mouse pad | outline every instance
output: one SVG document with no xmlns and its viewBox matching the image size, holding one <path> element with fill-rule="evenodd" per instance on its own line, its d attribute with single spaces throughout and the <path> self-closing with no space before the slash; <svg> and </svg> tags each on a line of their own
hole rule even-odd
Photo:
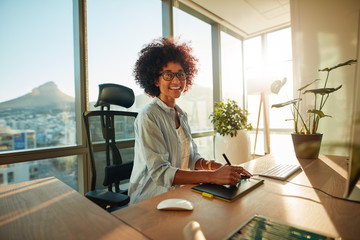
<svg viewBox="0 0 360 240">
<path fill-rule="evenodd" d="M 204 196 L 213 197 L 221 199 L 228 201 L 232 201 L 236 199 L 255 188 L 263 183 L 264 180 L 260 179 L 253 178 L 249 178 L 247 179 L 243 179 L 236 185 L 238 186 L 224 185 L 219 185 L 210 183 L 206 183 L 200 184 L 192 188 L 192 190 L 198 192 L 203 193 Z"/>
</svg>

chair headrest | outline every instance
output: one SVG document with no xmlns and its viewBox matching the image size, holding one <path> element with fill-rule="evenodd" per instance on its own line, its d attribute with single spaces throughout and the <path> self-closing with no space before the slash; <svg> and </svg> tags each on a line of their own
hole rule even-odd
<svg viewBox="0 0 360 240">
<path fill-rule="evenodd" d="M 120 106 L 128 108 L 132 106 L 135 100 L 135 96 L 133 90 L 127 87 L 121 85 L 108 83 L 104 83 L 106 84 L 100 84 L 99 87 L 99 94 L 98 99 L 95 105 L 94 104 L 95 107 L 102 106 L 108 106 L 111 104 Z"/>
</svg>

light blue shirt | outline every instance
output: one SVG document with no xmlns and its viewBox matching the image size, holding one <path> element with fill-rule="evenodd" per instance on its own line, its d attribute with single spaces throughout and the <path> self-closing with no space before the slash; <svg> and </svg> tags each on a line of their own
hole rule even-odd
<svg viewBox="0 0 360 240">
<path fill-rule="evenodd" d="M 147 105 L 138 115 L 135 121 L 135 149 L 134 164 L 130 180 L 130 185 L 128 191 L 130 198 L 130 204 L 136 203 L 168 191 L 173 187 L 173 182 L 176 171 L 181 168 L 181 142 L 176 131 L 175 120 L 175 110 L 169 107 L 158 98 L 154 98 L 152 102 Z M 196 161 L 202 158 L 197 151 L 197 147 L 192 138 L 191 133 L 186 114 L 176 105 L 175 107 L 180 119 L 180 124 L 189 139 L 190 145 L 190 154 L 188 168 L 194 171 Z"/>
</svg>

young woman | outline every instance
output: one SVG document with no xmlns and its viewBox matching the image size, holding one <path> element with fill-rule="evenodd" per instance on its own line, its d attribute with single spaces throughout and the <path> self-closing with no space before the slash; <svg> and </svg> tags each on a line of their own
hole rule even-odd
<svg viewBox="0 0 360 240">
<path fill-rule="evenodd" d="M 168 38 L 161 38 L 150 43 L 141 50 L 134 69 L 135 80 L 146 93 L 155 99 L 138 114 L 135 124 L 135 159 L 129 187 L 130 204 L 136 203 L 168 191 L 179 185 L 202 183 L 208 183 L 236 185 L 241 179 L 241 174 L 248 177 L 253 176 L 240 166 L 234 166 L 224 165 L 213 160 L 209 161 L 204 159 L 197 151 L 197 147 L 192 138 L 187 116 L 176 103 L 177 99 L 192 86 L 194 77 L 197 73 L 197 59 L 191 55 L 192 48 L 185 43 L 180 43 Z"/>
</svg>

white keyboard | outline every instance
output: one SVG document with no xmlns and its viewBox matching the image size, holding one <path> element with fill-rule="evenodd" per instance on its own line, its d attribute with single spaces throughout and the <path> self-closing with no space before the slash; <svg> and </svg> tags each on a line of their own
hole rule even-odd
<svg viewBox="0 0 360 240">
<path fill-rule="evenodd" d="M 300 169 L 301 169 L 299 165 L 291 164 L 278 164 L 273 167 L 259 174 L 259 176 L 274 178 L 282 180 L 285 180 L 294 173 Z"/>
</svg>

